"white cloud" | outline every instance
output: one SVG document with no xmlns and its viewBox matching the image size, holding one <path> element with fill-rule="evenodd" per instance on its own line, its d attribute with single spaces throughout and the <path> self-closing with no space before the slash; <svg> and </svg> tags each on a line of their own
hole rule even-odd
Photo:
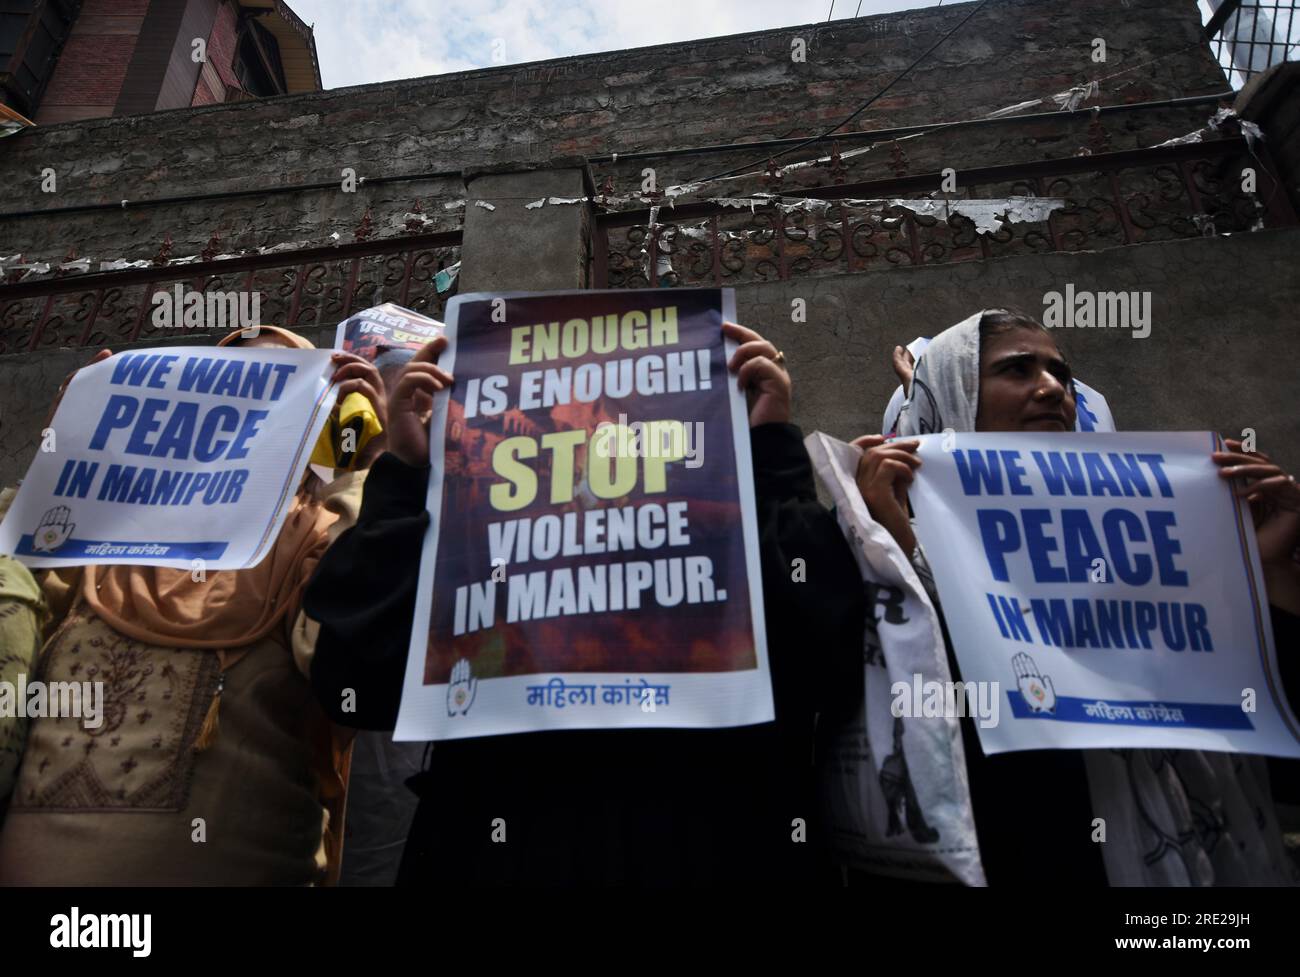
<svg viewBox="0 0 1300 977">
<path fill-rule="evenodd" d="M 825 21 L 830 0 L 552 0 L 468 0 L 428 3 L 417 0 L 287 0 L 296 13 L 314 28 L 324 84 L 332 88 L 524 62 L 728 35 Z M 926 0 L 861 0 L 861 16 L 934 5 Z M 836 0 L 834 20 L 851 17 L 858 7 L 858 0 Z M 505 55 L 494 63 L 494 50 Z"/>
</svg>

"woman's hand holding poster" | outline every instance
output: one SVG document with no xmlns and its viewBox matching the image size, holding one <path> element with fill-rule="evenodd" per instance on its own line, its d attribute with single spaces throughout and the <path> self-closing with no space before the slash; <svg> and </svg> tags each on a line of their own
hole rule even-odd
<svg viewBox="0 0 1300 977">
<path fill-rule="evenodd" d="M 1057 434 L 948 433 L 920 437 L 922 465 L 910 490 L 917 536 L 933 571 L 968 695 L 974 687 L 1000 690 L 999 721 L 976 724 L 986 753 L 1031 749 L 1135 747 L 1214 750 L 1300 757 L 1300 728 L 1283 699 L 1253 528 L 1243 503 L 1234 498 L 1209 457 L 1217 438 L 1209 433 Z M 898 689 L 913 706 L 927 691 Z"/>
<path fill-rule="evenodd" d="M 456 376 L 455 385 L 435 398 L 431 430 L 429 512 L 413 633 L 395 739 L 447 739 L 560 728 L 723 727 L 771 721 L 773 712 L 762 611 L 754 495 L 745 400 L 727 373 L 722 321 L 735 318 L 730 290 L 663 290 L 458 296 L 449 305 L 446 330 L 450 345 L 438 364 Z"/>
</svg>

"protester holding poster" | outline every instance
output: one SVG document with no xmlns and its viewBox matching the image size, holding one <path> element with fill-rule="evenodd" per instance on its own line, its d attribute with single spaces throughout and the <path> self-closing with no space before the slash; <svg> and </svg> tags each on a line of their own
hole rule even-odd
<svg viewBox="0 0 1300 977">
<path fill-rule="evenodd" d="M 394 741 L 388 733 L 362 731 L 354 741 L 348 793 L 348 836 L 343 855 L 340 885 L 391 885 L 396 876 L 404 843 L 415 808 L 415 799 L 404 783 L 422 767 L 424 744 Z M 422 346 L 443 333 L 443 324 L 395 304 L 388 303 L 350 315 L 336 330 L 335 348 L 368 358 L 378 370 L 387 389 L 394 389 L 402 368 Z"/>
<path fill-rule="evenodd" d="M 430 483 L 428 508 L 435 517 L 425 543 L 416 618 L 397 739 L 457 738 L 563 728 L 740 726 L 772 720 L 763 620 L 744 396 L 726 382 L 720 327 L 730 293 L 706 289 L 671 292 L 559 293 L 454 299 L 449 308 L 447 370 L 455 370 L 462 382 L 434 405 L 432 454 L 446 460 Z"/>
<path fill-rule="evenodd" d="M 71 884 L 146 883 L 305 884 L 327 880 L 337 866 L 346 773 L 346 733 L 333 730 L 314 702 L 305 675 L 314 644 L 314 626 L 300 614 L 301 590 L 332 536 L 350 523 L 359 504 L 364 472 L 347 475 L 323 487 L 305 471 L 305 454 L 292 507 L 267 556 L 250 569 L 224 571 L 133 565 L 92 565 L 43 571 L 43 589 L 53 614 L 37 677 L 46 682 L 101 684 L 103 707 L 96 721 L 49 715 L 32 720 L 11 806 L 0 833 L 0 881 Z M 383 384 L 373 366 L 347 354 L 336 354 L 333 380 L 341 396 L 358 391 L 384 412 Z M 233 332 L 220 343 L 269 350 L 311 350 L 311 343 L 287 330 L 263 326 L 251 340 Z"/>
<path fill-rule="evenodd" d="M 531 717 L 536 731 L 451 738 L 433 745 L 428 768 L 411 783 L 420 798 L 398 882 L 404 884 L 523 882 L 671 882 L 814 879 L 827 869 L 811 779 L 816 716 L 844 715 L 854 707 L 864 606 L 860 594 L 826 598 L 816 583 L 855 572 L 837 525 L 818 501 L 798 429 L 789 424 L 790 384 L 780 352 L 750 329 L 723 322 L 720 292 L 656 290 L 541 297 L 550 304 L 544 317 L 506 315 L 495 327 L 508 356 L 516 327 L 529 330 L 515 352 L 534 363 L 535 322 L 603 322 L 603 352 L 581 351 L 576 335 L 560 348 L 619 384 L 619 359 L 663 356 L 659 369 L 675 363 L 678 402 L 652 383 L 635 393 L 636 365 L 626 386 L 564 404 L 561 379 L 530 386 L 523 369 L 489 386 L 475 357 L 492 356 L 490 317 L 463 338 L 452 377 L 448 339 L 435 340 L 409 364 L 389 398 L 389 452 L 374 464 L 357 524 L 326 554 L 307 592 L 306 611 L 322 625 L 311 681 L 334 720 L 369 729 L 394 729 L 405 684 L 440 684 L 440 720 L 452 729 L 490 701 L 484 687 L 518 672 L 525 687 L 512 708 L 488 714 L 500 731 Z M 491 513 L 490 500 L 512 499 L 525 477 L 478 476 L 477 460 L 515 449 L 515 457 L 533 457 L 508 441 L 582 431 L 583 449 L 543 469 L 572 513 L 619 515 L 604 499 L 645 507 L 655 494 L 629 484 L 616 494 L 598 469 L 628 455 L 601 456 L 589 438 L 607 420 L 614 429 L 650 419 L 692 422 L 703 417 L 699 479 L 682 452 L 646 461 L 650 488 L 665 486 L 663 509 L 683 503 L 691 547 L 680 552 L 711 555 L 714 600 L 670 610 L 652 583 L 639 589 L 647 614 L 622 614 L 626 623 L 595 630 L 582 613 L 561 616 L 525 644 L 497 625 L 458 628 L 455 581 L 432 598 L 446 601 L 446 625 L 415 625 L 422 586 L 417 572 L 430 523 L 431 478 L 457 485 L 456 506 L 439 505 L 435 517 L 464 554 L 480 537 L 467 529 Z M 764 691 L 739 685 L 744 699 L 698 697 L 686 723 L 734 726 L 704 730 L 627 728 L 662 725 L 680 701 L 692 703 L 688 679 L 747 681 L 764 649 L 755 644 L 752 613 L 761 607 L 775 720 L 746 726 Z M 749 392 L 747 453 L 752 450 L 754 516 L 738 516 L 735 499 L 744 495 L 730 406 L 734 384 Z M 745 583 L 747 519 L 753 518 L 763 588 L 760 606 Z M 512 391 L 487 419 L 474 415 L 486 387 Z M 597 716 L 585 687 L 618 713 L 593 730 L 581 716 Z M 444 429 L 432 436 L 446 451 L 432 453 L 427 417 L 441 398 Z M 487 642 L 449 656 L 436 653 L 459 633 Z M 485 551 L 467 568 L 488 579 L 494 568 Z M 531 389 L 551 404 L 518 401 L 518 391 Z M 632 655 L 640 655 L 645 683 L 632 681 Z M 608 316 L 630 325 L 626 335 L 611 335 Z M 462 296 L 490 312 L 493 296 Z M 507 579 L 537 571 L 506 565 Z M 448 571 L 466 558 L 449 549 Z"/>
<path fill-rule="evenodd" d="M 1033 884 L 1048 875 L 1076 883 L 1147 884 L 1225 884 L 1287 881 L 1290 875 L 1260 758 L 1214 753 L 1142 750 L 1032 751 L 986 756 L 980 746 L 972 717 L 963 716 L 960 727 L 983 866 L 990 884 Z M 1029 317 L 999 311 L 976 314 L 937 337 L 918 361 L 913 388 L 898 423 L 902 437 L 951 431 L 1061 432 L 1074 430 L 1076 407 L 1070 369 L 1045 328 Z M 1295 667 L 1292 645 L 1298 634 L 1295 550 L 1300 537 L 1295 481 L 1262 456 L 1243 453 L 1238 441 L 1212 459 L 1253 503 L 1275 502 L 1258 524 L 1260 550 L 1273 607 L 1274 628 L 1287 654 L 1281 658 L 1283 682 Z M 920 464 L 916 441 L 886 441 L 874 436 L 859 441 L 866 450 L 858 468 L 858 483 L 871 516 L 913 561 L 935 607 L 942 612 L 925 557 L 916 546 L 907 494 Z M 954 679 L 961 675 L 945 628 L 945 648 Z M 1106 824 L 1106 844 L 1097 843 L 1095 817 Z"/>
</svg>

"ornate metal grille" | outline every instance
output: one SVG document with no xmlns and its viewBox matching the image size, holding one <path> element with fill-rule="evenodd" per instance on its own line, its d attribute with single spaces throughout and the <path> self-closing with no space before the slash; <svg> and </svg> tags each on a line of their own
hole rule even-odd
<svg viewBox="0 0 1300 977">
<path fill-rule="evenodd" d="M 997 232 L 978 235 L 972 219 L 953 211 L 945 216 L 923 216 L 890 201 L 909 198 L 935 203 L 929 192 L 941 184 L 941 173 L 800 190 L 798 199 L 826 201 L 826 207 L 790 208 L 791 198 L 778 198 L 743 209 L 708 202 L 596 215 L 593 226 L 591 287 L 632 288 L 665 285 L 719 285 L 972 260 L 1016 254 L 1090 250 L 1296 223 L 1296 215 L 1271 174 L 1261 146 L 1252 152 L 1241 137 L 1215 141 L 973 169 L 958 174 L 965 199 L 1002 199 L 1015 196 L 1064 198 L 1066 205 L 1041 221 L 1004 222 Z M 1240 173 L 1247 161 L 1257 169 L 1258 187 L 1254 194 L 1242 191 Z"/>
<path fill-rule="evenodd" d="M 331 326 L 358 310 L 387 300 L 440 319 L 444 305 L 433 281 L 436 273 L 460 260 L 461 231 L 441 233 L 420 234 L 297 251 L 287 251 L 177 265 L 160 256 L 152 267 L 45 278 L 0 285 L 0 354 L 59 347 L 116 346 L 184 334 L 184 328 L 160 329 L 152 322 L 152 296 L 180 284 L 193 292 L 226 291 L 259 292 L 262 323 L 302 328 Z"/>
</svg>

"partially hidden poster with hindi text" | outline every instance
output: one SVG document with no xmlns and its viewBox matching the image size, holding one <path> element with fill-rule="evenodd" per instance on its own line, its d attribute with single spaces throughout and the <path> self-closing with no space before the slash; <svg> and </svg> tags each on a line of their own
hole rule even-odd
<svg viewBox="0 0 1300 977">
<path fill-rule="evenodd" d="M 384 352 L 392 350 L 406 350 L 414 352 L 443 333 L 443 325 L 437 321 L 392 303 L 385 304 L 359 311 L 337 325 L 334 348 L 358 355 L 373 362 Z"/>
<path fill-rule="evenodd" d="M 720 332 L 724 319 L 735 320 L 731 290 L 647 290 L 458 295 L 448 306 L 446 329 L 449 345 L 438 362 L 456 377 L 453 387 L 436 396 L 431 424 L 430 527 L 425 536 L 411 645 L 395 739 L 449 739 L 555 729 L 645 727 L 728 727 L 771 721 L 773 709 L 763 618 L 754 492 L 746 404 L 726 365 L 735 345 Z"/>
</svg>

